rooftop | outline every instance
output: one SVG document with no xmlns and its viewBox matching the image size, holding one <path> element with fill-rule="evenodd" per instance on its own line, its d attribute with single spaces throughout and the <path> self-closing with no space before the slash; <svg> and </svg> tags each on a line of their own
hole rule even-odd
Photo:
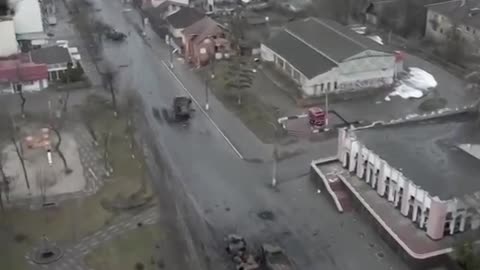
<svg viewBox="0 0 480 270">
<path fill-rule="evenodd" d="M 453 0 L 427 5 L 426 7 L 430 10 L 443 15 L 449 18 L 454 21 L 454 22 L 472 26 L 480 29 L 480 2 L 477 0 Z"/>
<path fill-rule="evenodd" d="M 265 45 L 283 57 L 307 77 L 312 78 L 334 67 L 339 63 L 350 57 L 368 50 L 379 51 L 384 52 L 385 48 L 370 39 L 356 33 L 350 29 L 333 21 L 329 20 L 313 18 L 308 18 L 296 21 L 289 24 L 280 32 L 267 41 Z"/>
<path fill-rule="evenodd" d="M 21 82 L 39 80 L 48 78 L 48 72 L 46 64 L 37 64 L 30 62 L 24 62 L 15 58 L 14 60 L 0 60 L 0 82 L 16 82 L 23 81 Z"/>
<path fill-rule="evenodd" d="M 0 36 L 2 41 L 0 43 L 0 57 L 3 57 L 11 55 L 17 53 L 18 49 L 18 46 L 15 34 L 15 30 L 13 21 L 11 20 L 6 20 L 4 21 L 0 20 Z"/>
<path fill-rule="evenodd" d="M 205 14 L 194 8 L 188 7 L 181 7 L 178 11 L 172 14 L 166 18 L 167 22 L 173 27 L 178 29 L 181 28 L 185 28 L 191 25 L 205 17 Z"/>
<path fill-rule="evenodd" d="M 37 0 L 23 0 L 18 2 L 16 9 L 16 12 L 14 18 L 16 34 L 35 33 L 43 32 L 44 31 L 41 11 L 39 1 Z"/>
<path fill-rule="evenodd" d="M 391 165 L 397 168 L 408 178 L 427 191 L 433 196 L 437 196 L 441 199 L 447 200 L 455 197 L 459 198 L 480 190 L 480 161 L 460 148 L 460 144 L 480 144 L 480 131 L 477 115 L 464 114 L 459 116 L 446 117 L 441 119 L 402 124 L 394 126 L 360 130 L 356 131 L 357 138 Z"/>
<path fill-rule="evenodd" d="M 195 35 L 197 36 L 193 39 L 197 42 L 202 42 L 206 37 L 216 35 L 222 32 L 223 28 L 222 26 L 212 19 L 208 17 L 203 17 L 203 18 L 199 20 L 191 25 L 185 28 L 183 32 L 185 36 L 190 36 Z"/>
<path fill-rule="evenodd" d="M 62 47 L 58 46 L 49 46 L 51 47 L 46 47 L 33 50 L 30 53 L 33 62 L 41 64 L 41 63 L 49 65 L 56 64 L 61 64 L 71 62 L 71 57 L 69 52 L 67 48 Z"/>
</svg>

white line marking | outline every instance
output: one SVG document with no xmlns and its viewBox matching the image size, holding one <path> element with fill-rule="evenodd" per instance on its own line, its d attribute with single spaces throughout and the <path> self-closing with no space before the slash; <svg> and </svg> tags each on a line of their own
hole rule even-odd
<svg viewBox="0 0 480 270">
<path fill-rule="evenodd" d="M 235 152 L 241 159 L 244 159 L 243 155 L 241 154 L 228 138 L 224 133 L 213 120 L 203 108 L 203 107 L 193 96 L 178 77 L 170 68 L 163 59 L 162 63 L 164 66 L 180 85 L 183 89 L 192 99 L 197 105 L 201 111 L 213 125 L 225 140 Z"/>
</svg>

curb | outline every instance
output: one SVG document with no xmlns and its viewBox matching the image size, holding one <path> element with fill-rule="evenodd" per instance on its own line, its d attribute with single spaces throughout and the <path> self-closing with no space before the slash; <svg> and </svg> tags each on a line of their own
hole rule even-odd
<svg viewBox="0 0 480 270">
<path fill-rule="evenodd" d="M 278 118 L 277 121 L 280 124 L 282 124 L 284 121 L 296 119 L 305 118 L 309 115 L 307 114 L 302 114 L 298 115 L 290 116 Z"/>
</svg>

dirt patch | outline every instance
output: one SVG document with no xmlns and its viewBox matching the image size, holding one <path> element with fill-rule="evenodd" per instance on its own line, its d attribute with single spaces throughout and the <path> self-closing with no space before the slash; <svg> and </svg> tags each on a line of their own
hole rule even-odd
<svg viewBox="0 0 480 270">
<path fill-rule="evenodd" d="M 273 212 L 266 210 L 264 211 L 260 211 L 262 212 L 257 213 L 257 215 L 260 219 L 265 220 L 271 221 L 275 220 L 275 216 Z"/>
<path fill-rule="evenodd" d="M 420 110 L 426 112 L 435 111 L 444 108 L 447 104 L 447 100 L 444 98 L 436 97 L 438 98 L 431 98 L 427 99 L 420 104 L 419 107 Z"/>
<path fill-rule="evenodd" d="M 248 128 L 264 143 L 273 143 L 275 136 L 275 129 L 270 122 L 277 126 L 276 129 L 280 128 L 277 123 L 277 120 L 280 116 L 278 109 L 273 106 L 264 103 L 258 98 L 247 90 L 243 91 L 241 95 L 241 103 L 238 105 L 237 94 L 225 88 L 226 82 L 226 76 L 225 71 L 227 68 L 225 63 L 221 62 L 215 65 L 215 70 L 217 70 L 217 75 L 211 84 L 211 90 L 218 100 L 224 104 L 226 108 L 233 112 L 245 125 Z M 208 71 L 200 71 L 199 74 L 206 79 Z"/>
</svg>

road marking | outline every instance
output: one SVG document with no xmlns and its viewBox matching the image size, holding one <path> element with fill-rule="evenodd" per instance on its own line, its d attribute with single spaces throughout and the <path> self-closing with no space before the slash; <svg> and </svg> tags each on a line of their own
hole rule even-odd
<svg viewBox="0 0 480 270">
<path fill-rule="evenodd" d="M 183 89 L 192 99 L 197 105 L 200 110 L 207 118 L 217 130 L 224 139 L 239 157 L 240 159 L 244 159 L 243 155 L 237 149 L 230 140 L 218 126 L 203 108 L 201 104 L 197 101 L 183 83 L 178 77 L 170 68 L 164 60 L 161 61 L 164 66 L 180 85 Z"/>
</svg>

